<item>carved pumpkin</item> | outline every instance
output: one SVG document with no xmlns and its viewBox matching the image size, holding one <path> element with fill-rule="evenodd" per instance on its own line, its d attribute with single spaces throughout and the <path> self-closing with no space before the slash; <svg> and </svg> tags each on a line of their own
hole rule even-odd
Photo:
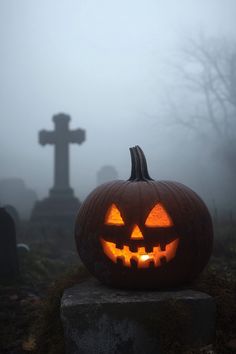
<svg viewBox="0 0 236 354">
<path fill-rule="evenodd" d="M 131 178 L 127 181 L 115 181 L 103 184 L 94 190 L 87 198 L 80 208 L 75 225 L 75 237 L 78 251 L 82 261 L 91 273 L 103 282 L 117 287 L 136 288 L 163 288 L 177 286 L 191 281 L 200 273 L 208 261 L 212 250 L 213 234 L 211 217 L 204 203 L 192 190 L 180 183 L 163 181 L 154 181 L 149 176 L 145 157 L 141 149 L 137 146 L 130 149 L 132 164 Z"/>
</svg>

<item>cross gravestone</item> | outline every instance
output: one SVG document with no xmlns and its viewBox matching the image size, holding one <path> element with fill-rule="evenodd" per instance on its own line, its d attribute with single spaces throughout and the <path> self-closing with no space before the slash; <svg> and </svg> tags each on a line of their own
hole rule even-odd
<svg viewBox="0 0 236 354">
<path fill-rule="evenodd" d="M 19 273 L 18 258 L 17 253 L 16 240 L 16 236 L 15 227 L 13 219 L 10 215 L 4 208 L 0 208 L 0 240 L 1 244 L 0 251 L 0 280 L 5 282 L 6 281 L 10 281 L 15 279 Z"/>
<path fill-rule="evenodd" d="M 49 131 L 43 130 L 39 132 L 39 143 L 44 146 L 48 144 L 54 145 L 54 185 L 50 190 L 49 197 L 36 203 L 31 216 L 31 221 L 36 222 L 56 224 L 63 224 L 68 225 L 73 223 L 76 214 L 80 205 L 79 200 L 74 195 L 73 189 L 70 187 L 69 178 L 69 144 L 72 143 L 82 144 L 85 140 L 85 130 L 81 129 L 69 130 L 69 126 L 70 116 L 62 113 L 53 116 L 53 121 L 55 125 L 55 131 Z"/>
</svg>

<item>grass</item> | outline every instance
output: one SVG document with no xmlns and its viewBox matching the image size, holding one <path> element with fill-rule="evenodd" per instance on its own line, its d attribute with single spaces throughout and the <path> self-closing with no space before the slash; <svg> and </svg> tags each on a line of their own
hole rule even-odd
<svg viewBox="0 0 236 354">
<path fill-rule="evenodd" d="M 54 245 L 45 243 L 43 247 L 36 245 L 32 248 L 31 252 L 20 257 L 21 276 L 15 284 L 0 286 L 0 319 L 4 326 L 0 326 L 0 354 L 6 354 L 10 353 L 14 354 L 31 352 L 37 354 L 65 354 L 63 331 L 60 319 L 60 302 L 64 289 L 72 286 L 89 276 L 86 270 L 82 267 L 75 266 L 74 257 L 71 263 L 62 258 L 60 253 L 55 256 Z M 205 292 L 212 296 L 215 300 L 217 308 L 215 350 L 217 354 L 233 354 L 236 350 L 230 345 L 236 338 L 236 227 L 218 227 L 216 231 L 216 239 L 213 256 L 209 265 L 196 282 L 191 285 L 193 289 Z M 182 347 L 180 343 L 170 343 L 166 340 L 165 344 L 166 348 L 165 354 L 193 354 L 198 353 Z M 177 316 L 181 318 L 181 310 Z"/>
</svg>

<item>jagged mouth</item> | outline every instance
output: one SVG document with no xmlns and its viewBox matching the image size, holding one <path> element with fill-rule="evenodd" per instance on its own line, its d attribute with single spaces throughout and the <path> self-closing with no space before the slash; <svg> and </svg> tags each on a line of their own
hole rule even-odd
<svg viewBox="0 0 236 354">
<path fill-rule="evenodd" d="M 177 238 L 163 247 L 160 247 L 160 245 L 157 245 L 152 248 L 150 252 L 146 251 L 145 247 L 137 247 L 136 251 L 132 251 L 128 245 L 124 245 L 118 249 L 115 243 L 107 241 L 101 238 L 101 242 L 105 255 L 115 263 L 120 264 L 126 267 L 143 268 L 159 267 L 167 263 L 172 260 L 175 256 L 179 241 L 179 239 Z"/>
</svg>

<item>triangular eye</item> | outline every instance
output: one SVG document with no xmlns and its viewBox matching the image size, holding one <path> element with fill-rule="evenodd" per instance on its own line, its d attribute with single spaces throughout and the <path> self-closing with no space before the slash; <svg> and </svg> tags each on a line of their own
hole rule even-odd
<svg viewBox="0 0 236 354">
<path fill-rule="evenodd" d="M 110 225 L 118 225 L 116 226 L 124 225 L 124 221 L 123 220 L 119 210 L 115 204 L 112 204 L 108 210 L 106 214 L 105 220 L 105 224 Z"/>
<path fill-rule="evenodd" d="M 172 220 L 162 205 L 163 204 L 157 203 L 150 212 L 146 220 L 145 225 L 145 226 L 152 227 L 169 227 L 173 226 L 173 224 Z"/>
</svg>

